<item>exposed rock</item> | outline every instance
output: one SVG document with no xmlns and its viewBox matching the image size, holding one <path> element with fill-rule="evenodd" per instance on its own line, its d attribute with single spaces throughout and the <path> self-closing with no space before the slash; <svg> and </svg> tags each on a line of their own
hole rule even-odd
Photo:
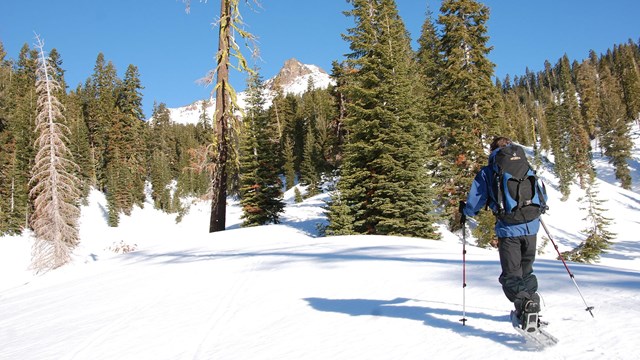
<svg viewBox="0 0 640 360">
<path fill-rule="evenodd" d="M 324 70 L 317 67 L 313 68 L 307 65 L 303 64 L 295 58 L 292 58 L 285 61 L 284 66 L 274 78 L 268 81 L 266 85 L 269 89 L 274 90 L 276 85 L 285 88 L 294 83 L 300 78 L 318 71 L 324 74 L 327 74 Z"/>
</svg>

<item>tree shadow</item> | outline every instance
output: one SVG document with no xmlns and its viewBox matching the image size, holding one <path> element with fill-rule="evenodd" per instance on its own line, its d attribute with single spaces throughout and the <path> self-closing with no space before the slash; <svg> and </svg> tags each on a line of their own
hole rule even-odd
<svg viewBox="0 0 640 360">
<path fill-rule="evenodd" d="M 309 236 L 314 238 L 319 236 L 319 227 L 326 223 L 326 219 L 321 217 L 315 217 L 317 218 L 303 219 L 286 219 L 281 222 L 282 225 L 288 226 L 296 230 Z"/>
<path fill-rule="evenodd" d="M 319 251 L 300 250 L 306 249 L 306 245 L 296 246 L 250 251 L 236 251 L 232 250 L 217 252 L 196 249 L 167 252 L 160 252 L 144 250 L 128 253 L 127 257 L 141 261 L 152 261 L 160 263 L 184 263 L 204 261 L 214 261 L 219 259 L 238 258 L 250 258 L 263 257 L 272 261 L 265 261 L 265 266 L 276 266 L 290 263 L 311 261 L 317 263 L 335 263 L 347 261 L 379 261 L 402 262 L 421 264 L 440 264 L 453 265 L 460 264 L 460 260 L 448 259 L 433 257 L 407 257 L 399 255 L 393 255 L 397 249 L 410 249 L 410 247 L 389 245 L 383 246 L 363 246 L 333 251 Z M 497 264 L 496 260 L 468 260 L 467 264 L 479 265 Z"/>
<path fill-rule="evenodd" d="M 108 224 L 109 220 L 109 216 L 107 208 L 102 204 L 98 203 L 98 206 L 103 219 L 106 224 Z"/>
<path fill-rule="evenodd" d="M 309 305 L 317 311 L 339 313 L 355 316 L 380 316 L 420 321 L 427 326 L 450 330 L 463 336 L 474 336 L 492 340 L 500 344 L 515 350 L 526 351 L 535 350 L 524 341 L 522 337 L 515 333 L 493 331 L 475 327 L 467 324 L 465 326 L 459 321 L 452 321 L 443 317 L 461 315 L 460 311 L 437 307 L 406 305 L 401 305 L 412 300 L 405 298 L 398 298 L 390 300 L 358 299 L 337 299 L 315 298 L 305 298 Z M 506 325 L 510 324 L 508 315 L 497 316 L 479 312 L 466 312 L 467 318 L 482 319 L 499 322 Z"/>
<path fill-rule="evenodd" d="M 619 194 L 626 198 L 632 203 L 634 203 L 640 206 L 640 201 L 634 197 L 630 196 L 629 194 L 623 193 L 622 192 Z M 634 206 L 631 204 L 628 203 L 624 205 L 631 210 L 636 211 L 640 210 L 640 207 L 636 206 Z"/>
</svg>

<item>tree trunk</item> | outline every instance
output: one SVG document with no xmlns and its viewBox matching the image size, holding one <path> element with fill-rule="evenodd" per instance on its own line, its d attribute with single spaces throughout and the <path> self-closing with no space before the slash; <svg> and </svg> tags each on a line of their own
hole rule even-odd
<svg viewBox="0 0 640 360">
<path fill-rule="evenodd" d="M 227 90 L 229 74 L 230 32 L 231 12 L 230 0 L 221 0 L 219 42 L 217 61 L 216 104 L 215 117 L 216 156 L 213 176 L 212 181 L 212 191 L 213 195 L 212 200 L 209 232 L 213 232 L 225 230 L 226 214 L 226 197 L 227 177 L 226 164 L 228 156 L 228 141 L 227 136 L 228 116 L 230 116 L 229 105 L 229 99 Z"/>
</svg>

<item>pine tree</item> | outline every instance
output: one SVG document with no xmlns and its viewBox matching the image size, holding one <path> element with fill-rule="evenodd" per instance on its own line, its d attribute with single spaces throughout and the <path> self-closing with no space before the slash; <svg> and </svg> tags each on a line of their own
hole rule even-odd
<svg viewBox="0 0 640 360">
<path fill-rule="evenodd" d="M 172 180 L 172 175 L 168 165 L 169 161 L 168 157 L 165 153 L 158 149 L 154 149 L 152 155 L 149 173 L 149 177 L 152 189 L 151 193 L 151 197 L 154 203 L 154 208 L 167 212 L 171 212 L 172 208 L 171 194 L 169 187 Z"/>
<path fill-rule="evenodd" d="M 195 169 L 199 167 L 194 165 L 194 155 L 202 151 L 205 160 L 207 157 L 207 145 L 211 144 L 213 135 L 212 120 L 207 113 L 207 109 L 210 104 L 210 100 L 202 100 L 199 120 L 196 126 L 194 142 L 190 144 L 185 144 L 186 146 L 179 161 L 180 177 L 178 181 L 179 186 L 184 183 L 184 179 L 189 179 L 190 184 L 188 188 L 182 188 L 183 193 L 198 197 L 203 196 L 208 193 L 211 180 L 208 171 L 201 171 L 203 168 Z"/>
<path fill-rule="evenodd" d="M 573 80 L 572 72 L 568 57 L 566 55 L 558 62 L 556 71 L 557 77 L 557 83 L 556 100 L 549 111 L 550 115 L 549 123 L 550 129 L 551 145 L 555 160 L 555 166 L 554 170 L 560 181 L 560 188 L 564 202 L 570 193 L 570 184 L 576 182 L 584 189 L 586 182 L 591 175 L 592 169 L 590 155 L 590 144 L 589 137 L 584 125 L 576 96 L 576 90 Z"/>
<path fill-rule="evenodd" d="M 336 126 L 336 120 L 338 117 L 335 99 L 332 94 L 334 88 L 330 87 L 326 89 L 319 89 L 314 91 L 314 100 L 317 106 L 316 121 L 316 141 L 318 152 L 318 165 L 319 171 L 323 174 L 331 173 L 337 169 L 341 155 L 342 134 Z"/>
<path fill-rule="evenodd" d="M 496 115 L 492 109 L 497 95 L 491 78 L 494 66 L 488 58 L 491 48 L 487 45 L 488 41 L 486 23 L 489 17 L 489 11 L 487 7 L 473 0 L 444 0 L 441 5 L 441 14 L 438 21 L 442 28 L 443 33 L 440 43 L 440 53 L 444 56 L 439 81 L 441 85 L 437 99 L 441 117 L 440 125 L 446 131 L 439 142 L 446 169 L 438 175 L 438 181 L 450 220 L 449 225 L 452 230 L 460 225 L 456 219 L 458 200 L 464 197 L 471 181 L 480 168 L 486 161 L 484 149 L 484 134 L 488 133 L 487 125 L 495 122 Z"/>
<path fill-rule="evenodd" d="M 348 235 L 354 235 L 358 234 L 354 229 L 354 223 L 355 219 L 349 206 L 343 202 L 339 191 L 331 193 L 331 198 L 327 205 L 325 214 L 327 218 L 328 225 L 322 229 L 323 235 L 331 236 Z"/>
<path fill-rule="evenodd" d="M 120 213 L 127 215 L 131 213 L 133 206 L 138 198 L 135 194 L 137 187 L 136 180 L 140 172 L 134 153 L 132 135 L 135 125 L 132 112 L 127 111 L 128 102 L 123 93 L 123 84 L 117 77 L 115 68 L 110 61 L 106 67 L 105 74 L 111 74 L 107 77 L 113 88 L 105 88 L 98 92 L 99 96 L 106 96 L 98 98 L 98 102 L 104 104 L 100 107 L 108 109 L 111 116 L 102 120 L 104 134 L 105 146 L 103 157 L 109 215 L 109 226 L 118 226 Z"/>
<path fill-rule="evenodd" d="M 150 143 L 150 148 L 157 149 L 166 154 L 170 154 L 172 151 L 172 145 L 173 141 L 170 130 L 171 124 L 171 119 L 170 112 L 165 103 L 154 103 L 153 111 L 151 121 L 151 136 L 153 140 Z"/>
<path fill-rule="evenodd" d="M 290 140 L 287 138 L 284 144 L 284 173 L 286 185 L 286 189 L 289 189 L 295 186 L 295 177 L 296 179 L 295 169 L 293 149 L 293 146 Z"/>
<path fill-rule="evenodd" d="M 67 85 L 65 81 L 64 74 L 65 72 L 63 68 L 62 69 L 63 62 L 61 54 L 54 47 L 49 53 L 48 59 L 51 66 L 51 76 L 59 82 L 59 87 L 58 94 L 62 96 L 66 95 Z"/>
<path fill-rule="evenodd" d="M 566 133 L 565 142 L 567 139 L 567 155 L 572 161 L 573 177 L 577 176 L 577 181 L 581 188 L 585 188 L 589 178 L 592 174 L 591 157 L 591 147 L 588 133 L 579 108 L 579 102 L 576 96 L 577 93 L 574 76 L 575 72 L 569 64 L 569 60 L 566 55 L 560 60 L 559 67 L 559 72 L 562 101 L 561 106 L 567 107 L 567 112 L 569 116 L 566 120 L 568 123 L 568 132 Z"/>
<path fill-rule="evenodd" d="M 154 104 L 151 123 L 150 136 L 152 140 L 149 143 L 150 163 L 149 180 L 151 183 L 151 197 L 154 202 L 154 207 L 161 210 L 171 212 L 171 199 L 169 187 L 174 174 L 173 168 L 175 163 L 172 147 L 173 142 L 173 137 L 170 130 L 171 126 L 170 114 L 168 109 L 164 103 Z"/>
<path fill-rule="evenodd" d="M 628 165 L 627 160 L 631 158 L 631 149 L 633 145 L 630 136 L 630 122 L 627 118 L 622 97 L 623 93 L 617 78 L 613 75 L 608 67 L 604 67 L 601 71 L 600 90 L 600 104 L 599 113 L 602 145 L 605 155 L 609 157 L 609 161 L 614 165 L 616 178 L 621 181 L 621 188 L 630 189 L 631 185 L 631 173 Z"/>
<path fill-rule="evenodd" d="M 477 225 L 472 231 L 472 233 L 476 239 L 477 246 L 486 248 L 490 246 L 495 247 L 497 246 L 497 242 L 498 240 L 495 233 L 494 227 L 496 219 L 494 215 L 491 211 L 487 210 L 481 210 L 476 219 Z"/>
<path fill-rule="evenodd" d="M 438 89 L 438 73 L 442 65 L 442 59 L 439 52 L 440 48 L 440 42 L 433 18 L 432 11 L 428 8 L 426 13 L 426 17 L 421 29 L 421 34 L 418 40 L 419 48 L 416 55 L 420 73 L 422 77 L 421 81 L 424 85 L 423 91 L 425 92 L 423 97 L 426 104 L 425 108 L 430 112 L 434 111 L 430 109 L 434 106 L 433 98 Z"/>
<path fill-rule="evenodd" d="M 0 147 L 3 151 L 0 151 L 0 236 L 6 233 L 12 232 L 10 224 L 10 216 L 12 209 L 12 179 L 13 167 L 15 156 L 15 139 L 10 127 L 10 100 L 11 80 L 13 77 L 13 72 L 10 61 L 5 60 L 6 53 L 0 40 Z"/>
<path fill-rule="evenodd" d="M 334 100 L 334 115 L 330 127 L 333 134 L 334 143 L 332 145 L 332 162 L 335 169 L 337 170 L 341 167 L 343 156 L 343 148 L 347 133 L 344 125 L 346 114 L 346 99 L 343 91 L 346 87 L 346 83 L 349 79 L 346 72 L 346 66 L 335 61 L 332 64 L 332 69 L 331 76 L 335 80 L 336 86 L 330 90 Z"/>
<path fill-rule="evenodd" d="M 536 155 L 537 155 L 537 146 L 538 138 L 537 123 L 535 115 L 535 108 L 534 101 L 532 101 L 530 92 L 525 84 L 527 81 L 526 77 L 516 77 L 514 80 L 514 93 L 517 98 L 516 118 L 515 123 L 518 124 L 517 139 L 518 142 L 524 145 L 533 147 Z"/>
<path fill-rule="evenodd" d="M 439 150 L 438 148 L 439 140 L 444 138 L 444 128 L 439 125 L 439 120 L 441 117 L 441 111 L 438 106 L 439 102 L 435 100 L 441 86 L 439 78 L 439 74 L 442 64 L 442 58 L 440 52 L 440 41 L 430 9 L 427 7 L 426 18 L 421 30 L 421 34 L 418 40 L 419 47 L 416 54 L 418 70 L 419 81 L 416 81 L 418 98 L 417 105 L 424 136 L 424 154 L 421 155 L 424 160 L 429 171 L 437 175 L 440 169 L 443 158 L 439 156 Z"/>
<path fill-rule="evenodd" d="M 526 136 L 527 130 L 526 124 L 521 124 L 519 116 L 520 104 L 518 94 L 516 93 L 516 89 L 511 87 L 510 81 L 508 74 L 503 83 L 498 84 L 499 90 L 502 95 L 501 104 L 502 102 L 502 114 L 501 118 L 507 121 L 500 121 L 492 129 L 494 134 L 500 134 L 500 136 L 506 136 L 519 143 L 526 144 L 523 140 Z"/>
<path fill-rule="evenodd" d="M 300 137 L 298 126 L 296 125 L 300 123 L 297 115 L 298 111 L 298 101 L 294 95 L 290 94 L 285 96 L 276 79 L 276 95 L 269 110 L 269 115 L 271 126 L 275 125 L 280 143 L 280 147 L 278 150 L 279 158 L 279 162 L 283 167 L 282 171 L 285 178 L 285 189 L 289 189 L 296 185 L 297 170 L 299 169 L 299 160 L 302 156 L 302 152 L 299 152 L 300 146 L 303 142 L 303 138 Z"/>
<path fill-rule="evenodd" d="M 9 207 L 7 213 L 7 222 L 4 226 L 9 233 L 20 233 L 23 229 L 28 228 L 28 219 L 32 212 L 32 204 L 29 198 L 30 187 L 29 182 L 35 154 L 34 144 L 35 140 L 35 119 L 37 111 L 36 73 L 38 57 L 37 49 L 32 50 L 25 44 L 21 49 L 9 90 L 8 116 L 7 127 L 9 134 L 9 150 L 14 150 L 8 154 L 9 167 L 6 172 L 8 184 L 8 197 Z"/>
<path fill-rule="evenodd" d="M 609 231 L 608 228 L 611 224 L 611 219 L 603 215 L 605 210 L 602 205 L 605 201 L 597 197 L 598 191 L 595 176 L 592 176 L 587 187 L 585 196 L 581 199 L 583 203 L 581 210 L 586 211 L 587 215 L 583 220 L 587 222 L 587 227 L 581 232 L 587 237 L 578 247 L 568 252 L 562 253 L 567 260 L 573 261 L 590 263 L 599 259 L 601 253 L 608 249 L 613 239 L 615 238 L 615 234 Z"/>
<path fill-rule="evenodd" d="M 127 69 L 123 80 L 116 89 L 116 106 L 118 114 L 117 118 L 121 123 L 123 136 L 120 140 L 125 162 L 122 165 L 126 167 L 130 173 L 130 182 L 125 185 L 128 190 L 127 201 L 125 207 L 125 213 L 129 213 L 134 204 L 143 207 L 145 198 L 144 190 L 144 186 L 146 178 L 145 163 L 145 151 L 144 134 L 146 125 L 142 108 L 142 95 L 139 90 L 145 89 L 141 84 L 137 67 L 130 64 Z"/>
<path fill-rule="evenodd" d="M 206 108 L 210 105 L 208 100 L 203 100 L 201 103 L 200 113 L 197 125 L 197 141 L 204 143 L 210 141 L 212 133 L 212 120 L 208 117 Z"/>
<path fill-rule="evenodd" d="M 503 81 L 496 80 L 496 89 L 501 93 L 501 98 L 494 107 L 497 112 L 503 114 L 499 117 L 504 120 L 491 124 L 490 131 L 491 137 L 501 134 L 510 138 L 520 144 L 533 147 L 534 155 L 534 163 L 540 163 L 540 147 L 544 148 L 543 143 L 549 144 L 546 140 L 546 118 L 544 114 L 544 106 L 536 96 L 540 92 L 536 76 L 527 69 L 524 77 L 515 76 L 512 81 L 508 74 Z"/>
<path fill-rule="evenodd" d="M 38 271 L 54 269 L 67 263 L 70 259 L 71 251 L 79 242 L 77 223 L 80 213 L 78 202 L 80 194 L 78 190 L 78 180 L 73 174 L 78 167 L 71 159 L 72 155 L 66 145 L 69 130 L 62 122 L 62 105 L 54 95 L 60 88 L 59 82 L 55 80 L 53 68 L 45 56 L 43 42 L 38 38 L 38 47 L 40 51 L 40 61 L 38 66 L 36 87 L 38 96 L 37 105 L 36 130 L 39 134 L 36 143 L 37 150 L 31 180 L 34 185 L 30 193 L 34 200 L 34 211 L 31 217 L 31 223 L 36 239 L 33 246 L 32 266 Z"/>
<path fill-rule="evenodd" d="M 301 184 L 308 186 L 306 195 L 309 197 L 319 193 L 320 185 L 320 180 L 318 172 L 318 152 L 313 123 L 307 125 L 307 134 L 305 138 L 303 157 L 301 164 Z"/>
<path fill-rule="evenodd" d="M 304 113 L 301 102 L 301 97 L 290 93 L 285 96 L 284 103 L 284 133 L 290 141 L 293 150 L 294 168 L 297 176 L 300 177 L 300 171 L 302 162 L 304 158 L 305 130 L 305 124 Z"/>
<path fill-rule="evenodd" d="M 331 120 L 336 117 L 333 99 L 328 90 L 322 89 L 315 89 L 312 79 L 310 77 L 306 92 L 302 94 L 300 107 L 301 119 L 301 123 L 304 133 L 303 144 L 304 142 L 302 157 L 300 165 L 301 177 L 303 181 L 308 180 L 318 185 L 322 174 L 329 172 L 334 170 L 336 162 L 335 158 L 339 149 L 339 143 L 338 134 L 334 131 L 333 124 Z M 307 141 L 308 137 L 312 142 Z"/>
<path fill-rule="evenodd" d="M 634 44 L 630 40 L 630 44 L 619 46 L 614 53 L 615 65 L 622 87 L 628 120 L 636 120 L 640 121 L 640 65 L 634 55 Z"/>
<path fill-rule="evenodd" d="M 108 158 L 109 154 L 108 143 L 113 120 L 116 116 L 116 90 L 119 80 L 117 76 L 116 70 L 112 62 L 106 62 L 104 54 L 100 53 L 97 57 L 93 75 L 86 81 L 83 98 L 84 98 L 83 110 L 85 121 L 89 130 L 90 143 L 92 148 L 93 162 L 96 166 L 96 185 L 99 190 L 105 190 L 107 179 L 106 169 L 108 165 Z"/>
<path fill-rule="evenodd" d="M 531 120 L 531 124 L 532 144 L 534 152 L 534 164 L 539 165 L 541 161 L 540 150 L 548 150 L 548 136 L 546 128 L 546 118 L 544 115 L 543 105 L 539 97 L 542 97 L 537 75 L 530 71 L 527 66 L 525 75 L 521 79 L 519 85 L 522 89 L 523 102 L 526 109 L 527 115 Z"/>
<path fill-rule="evenodd" d="M 598 93 L 597 94 L 599 76 L 597 70 L 597 58 L 594 51 L 591 49 L 589 58 L 579 65 L 576 71 L 577 90 L 579 94 L 580 102 L 580 108 L 587 132 L 591 140 L 596 137 L 596 127 L 599 104 Z"/>
<path fill-rule="evenodd" d="M 70 93 L 67 99 L 65 110 L 66 114 L 65 116 L 70 132 L 68 148 L 73 155 L 74 162 L 78 165 L 78 171 L 75 175 L 80 181 L 79 188 L 83 202 L 88 198 L 91 183 L 95 178 L 95 169 L 91 160 L 91 151 L 88 134 L 88 129 L 82 115 L 82 105 L 80 97 L 78 94 L 79 88 L 78 91 Z"/>
<path fill-rule="evenodd" d="M 173 202 L 177 204 L 179 197 L 190 196 L 194 196 L 199 197 L 206 194 L 210 181 L 206 173 L 202 172 L 198 173 L 191 170 L 191 154 L 193 150 L 204 144 L 209 142 L 209 140 L 205 140 L 201 129 L 199 129 L 199 125 L 194 126 L 190 124 L 185 125 L 177 124 L 173 124 L 176 131 L 176 172 L 174 176 L 177 176 L 176 190 L 173 195 Z M 180 211 L 180 207 L 173 207 L 173 211 Z"/>
<path fill-rule="evenodd" d="M 351 43 L 347 63 L 351 70 L 343 90 L 347 99 L 347 116 L 345 123 L 349 136 L 344 148 L 344 160 L 338 185 L 342 209 L 349 208 L 349 217 L 354 219 L 352 226 L 332 222 L 326 230 L 330 233 L 354 232 L 364 234 L 399 235 L 438 238 L 433 223 L 428 175 L 422 159 L 422 129 L 416 115 L 416 101 L 412 77 L 416 70 L 413 54 L 407 32 L 395 6 L 395 2 L 390 0 L 371 1 L 363 0 L 352 0 L 353 9 L 346 14 L 354 16 L 356 27 L 348 30 L 344 38 Z M 337 208 L 330 205 L 330 211 Z M 350 227 L 344 230 L 340 225 Z"/>
<path fill-rule="evenodd" d="M 278 144 L 278 138 L 277 129 L 269 125 L 269 120 L 264 109 L 265 100 L 264 95 L 265 88 L 258 71 L 254 70 L 253 74 L 249 77 L 246 115 L 243 120 L 244 124 L 241 146 L 242 151 L 240 159 L 240 192 L 243 211 L 244 226 L 263 225 L 269 223 L 278 223 L 280 214 L 284 208 L 282 200 L 282 185 L 279 175 L 279 165 L 275 157 Z"/>
<path fill-rule="evenodd" d="M 553 171 L 558 179 L 559 189 L 562 195 L 561 201 L 566 201 L 570 194 L 570 186 L 574 180 L 571 159 L 566 148 L 568 136 L 567 137 L 570 115 L 566 107 L 560 106 L 560 104 L 552 104 L 547 111 L 551 149 L 554 155 L 554 166 Z"/>
<path fill-rule="evenodd" d="M 537 73 L 533 94 L 534 92 L 535 99 L 535 114 L 541 150 L 550 150 L 551 148 L 549 121 L 546 111 L 546 107 L 552 103 L 552 94 L 550 89 L 544 85 L 544 73 Z"/>
</svg>

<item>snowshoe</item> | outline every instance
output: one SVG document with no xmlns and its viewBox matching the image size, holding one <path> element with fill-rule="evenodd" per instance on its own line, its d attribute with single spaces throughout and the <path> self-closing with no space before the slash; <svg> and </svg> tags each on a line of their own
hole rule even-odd
<svg viewBox="0 0 640 360">
<path fill-rule="evenodd" d="M 537 330 L 540 325 L 539 316 L 540 306 L 539 301 L 539 297 L 536 293 L 531 299 L 525 301 L 522 313 L 520 317 L 522 329 L 528 332 L 533 332 Z"/>
<path fill-rule="evenodd" d="M 521 318 L 521 327 L 524 331 L 529 332 L 535 332 L 539 327 L 539 314 L 536 312 L 524 312 Z"/>
<path fill-rule="evenodd" d="M 559 340 L 542 328 L 545 326 L 545 322 L 541 322 L 537 313 L 530 313 L 531 316 L 524 318 L 524 322 L 521 314 L 519 317 L 515 311 L 511 311 L 511 319 L 512 325 L 517 332 L 523 336 L 527 343 L 539 349 L 542 349 L 554 345 L 558 343 Z M 535 315 L 535 322 L 534 318 Z"/>
</svg>

